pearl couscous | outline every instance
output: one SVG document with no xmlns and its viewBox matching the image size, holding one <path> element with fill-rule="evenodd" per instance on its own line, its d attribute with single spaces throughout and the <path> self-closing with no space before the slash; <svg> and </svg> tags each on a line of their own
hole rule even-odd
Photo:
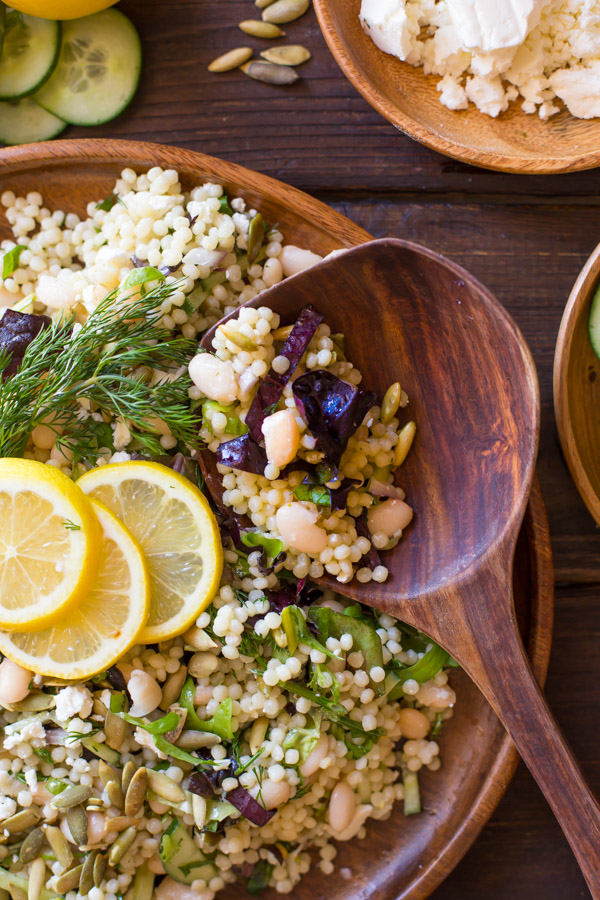
<svg viewBox="0 0 600 900">
<path fill-rule="evenodd" d="M 391 474 L 408 452 L 415 425 L 398 421 L 407 399 L 395 382 L 381 404 L 369 399 L 336 463 L 318 483 L 304 478 L 324 462 L 323 450 L 293 406 L 299 381 L 320 371 L 357 391 L 361 376 L 344 357 L 341 338 L 319 322 L 283 388 L 280 409 L 268 411 L 262 429 L 267 469 L 260 475 L 221 464 L 224 510 L 250 518 L 243 547 L 231 537 L 231 524 L 223 514 L 225 567 L 216 597 L 184 634 L 154 645 L 136 645 L 107 670 L 75 682 L 35 674 L 6 658 L 0 662 L 0 890 L 38 900 L 211 900 L 228 884 L 242 881 L 253 894 L 267 887 L 288 895 L 313 864 L 326 876 L 335 872 L 336 841 L 364 838 L 370 818 L 386 819 L 400 800 L 407 815 L 421 811 L 418 771 L 440 768 L 439 734 L 457 699 L 447 677 L 453 662 L 441 648 L 406 625 L 309 584 L 326 570 L 342 581 L 386 578 L 385 565 L 360 565 L 362 559 L 396 542 L 410 515 Z M 156 168 L 143 175 L 125 169 L 109 199 L 88 204 L 88 218 L 47 210 L 37 192 L 19 199 L 8 190 L 0 197 L 16 240 L 3 242 L 2 302 L 18 311 L 57 320 L 67 312 L 75 332 L 111 292 L 153 279 L 130 280 L 135 269 L 155 268 L 166 286 L 160 324 L 194 344 L 208 327 L 280 279 L 320 260 L 314 253 L 286 245 L 280 231 L 256 226 L 259 214 L 211 183 L 184 194 L 176 172 Z M 288 337 L 269 308 L 245 309 L 216 334 L 215 355 L 190 353 L 189 406 L 203 412 L 200 434 L 209 453 L 220 453 L 232 434 L 243 440 L 252 400 L 269 368 L 283 377 L 291 366 L 283 348 Z M 23 454 L 76 477 L 80 469 L 130 459 L 144 435 L 127 416 L 103 415 L 98 405 L 83 402 L 76 422 L 101 434 L 92 458 L 78 455 L 77 435 L 53 420 L 38 423 L 27 440 Z M 163 453 L 189 451 L 156 411 L 155 437 Z M 315 498 L 330 497 L 350 480 L 341 508 L 325 511 Z M 187 365 L 173 373 L 151 371 L 142 378 L 188 383 Z M 210 361 L 219 396 L 204 391 L 204 357 Z M 384 503 L 397 502 L 392 531 Z M 372 529 L 361 536 L 355 524 L 363 515 Z M 294 548 L 293 532 L 304 536 L 305 549 Z"/>
</svg>

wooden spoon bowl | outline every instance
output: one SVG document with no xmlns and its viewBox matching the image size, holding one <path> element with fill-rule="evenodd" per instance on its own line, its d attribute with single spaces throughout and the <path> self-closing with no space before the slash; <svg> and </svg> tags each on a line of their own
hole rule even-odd
<svg viewBox="0 0 600 900">
<path fill-rule="evenodd" d="M 412 138 L 443 154 L 480 167 L 524 174 L 559 173 L 591 168 L 600 165 L 600 120 L 575 119 L 565 110 L 543 123 L 536 114 L 528 115 L 522 111 L 518 100 L 496 118 L 485 115 L 472 105 L 465 111 L 451 111 L 441 104 L 436 86 L 441 77 L 424 75 L 422 68 L 416 68 L 380 50 L 362 28 L 359 19 L 361 0 L 313 0 L 321 29 L 331 51 L 342 71 L 355 88 L 379 113 Z"/>
<path fill-rule="evenodd" d="M 401 381 L 409 396 L 419 438 L 402 470 L 402 486 L 416 511 L 415 522 L 395 549 L 384 555 L 391 576 L 384 584 L 351 582 L 342 586 L 331 576 L 320 580 L 351 598 L 366 603 L 412 624 L 442 644 L 473 678 L 497 712 L 550 803 L 569 840 L 595 898 L 600 898 L 600 808 L 589 790 L 532 674 L 516 625 L 511 582 L 515 546 L 534 475 L 539 429 L 539 394 L 534 362 L 515 323 L 493 296 L 467 272 L 429 250 L 401 241 L 386 238 L 337 255 L 306 272 L 284 281 L 250 304 L 272 307 L 286 324 L 294 321 L 305 304 L 314 303 L 332 329 L 346 335 L 348 356 L 363 374 L 365 386 L 382 396 L 390 382 Z M 211 479 L 209 488 L 219 494 L 221 486 Z M 213 335 L 209 331 L 202 342 L 208 349 Z"/>
<path fill-rule="evenodd" d="M 554 364 L 554 401 L 557 425 L 563 451 L 576 487 L 596 522 L 600 525 L 600 362 L 593 349 L 588 334 L 588 322 L 591 304 L 600 277 L 600 244 L 589 257 L 573 287 L 562 318 L 557 341 Z"/>
</svg>

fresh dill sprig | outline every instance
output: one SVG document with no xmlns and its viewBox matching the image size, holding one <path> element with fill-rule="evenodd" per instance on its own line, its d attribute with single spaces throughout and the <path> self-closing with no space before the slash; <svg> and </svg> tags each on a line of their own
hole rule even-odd
<svg viewBox="0 0 600 900">
<path fill-rule="evenodd" d="M 59 445 L 70 448 L 75 460 L 95 458 L 99 446 L 96 430 L 88 427 L 94 421 L 78 401 L 82 400 L 105 421 L 120 417 L 125 421 L 138 448 L 153 455 L 163 452 L 155 421 L 159 417 L 179 442 L 191 446 L 197 445 L 198 415 L 191 410 L 188 392 L 191 382 L 187 373 L 173 377 L 173 372 L 187 364 L 196 351 L 196 344 L 172 333 L 160 324 L 165 303 L 179 286 L 178 282 L 161 284 L 134 298 L 121 296 L 117 290 L 108 294 L 82 326 L 75 324 L 73 317 L 63 317 L 39 333 L 27 348 L 17 373 L 0 384 L 0 456 L 22 456 L 34 427 L 44 422 L 56 431 Z M 165 379 L 153 384 L 148 377 L 149 368 L 165 372 Z M 11 358 L 4 351 L 0 356 L 0 374 L 5 370 Z"/>
</svg>

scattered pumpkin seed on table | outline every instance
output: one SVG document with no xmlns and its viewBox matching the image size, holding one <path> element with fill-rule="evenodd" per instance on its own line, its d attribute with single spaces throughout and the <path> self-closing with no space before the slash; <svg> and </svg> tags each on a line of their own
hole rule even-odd
<svg viewBox="0 0 600 900">
<path fill-rule="evenodd" d="M 231 50 L 213 60 L 208 67 L 208 71 L 220 73 L 230 71 L 237 68 L 252 57 L 252 48 L 246 47 L 239 47 Z"/>
<path fill-rule="evenodd" d="M 294 21 L 302 16 L 308 11 L 310 4 L 310 0 L 274 0 L 276 1 L 263 10 L 262 17 L 264 22 L 279 24 L 285 24 Z"/>
<path fill-rule="evenodd" d="M 312 58 L 309 50 L 301 45 L 296 45 L 290 44 L 269 48 L 261 52 L 261 57 L 272 63 L 288 66 L 298 66 Z"/>
<path fill-rule="evenodd" d="M 276 65 L 265 61 L 253 60 L 240 67 L 243 72 L 250 77 L 256 80 L 275 85 L 288 85 L 294 83 L 299 77 L 292 67 Z"/>
<path fill-rule="evenodd" d="M 244 20 L 237 25 L 243 32 L 256 37 L 268 39 L 272 39 L 285 36 L 285 33 L 275 24 L 259 20 Z"/>
</svg>

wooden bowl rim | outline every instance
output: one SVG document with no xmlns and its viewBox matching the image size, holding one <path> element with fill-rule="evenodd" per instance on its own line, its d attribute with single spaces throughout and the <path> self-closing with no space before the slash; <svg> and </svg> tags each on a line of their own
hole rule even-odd
<svg viewBox="0 0 600 900">
<path fill-rule="evenodd" d="M 556 344 L 553 371 L 553 389 L 555 414 L 560 442 L 571 476 L 580 495 L 597 524 L 600 525 L 600 496 L 593 487 L 589 478 L 578 447 L 572 423 L 568 379 L 575 327 L 582 314 L 589 314 L 589 307 L 600 273 L 600 242 L 592 252 L 580 272 L 569 295 L 561 321 Z"/>
<path fill-rule="evenodd" d="M 558 174 L 586 170 L 600 166 L 600 148 L 595 152 L 583 154 L 572 154 L 567 162 L 564 157 L 559 158 L 534 156 L 517 158 L 490 150 L 484 153 L 443 137 L 415 120 L 385 98 L 360 71 L 343 47 L 333 23 L 329 8 L 329 0 L 313 0 L 320 28 L 331 52 L 339 67 L 348 80 L 370 105 L 394 126 L 408 136 L 435 151 L 464 163 L 487 169 L 516 174 L 537 175 Z"/>
<path fill-rule="evenodd" d="M 291 210 L 301 215 L 305 209 L 341 243 L 348 247 L 373 239 L 372 235 L 322 202 L 299 190 L 267 176 L 198 152 L 163 144 L 112 139 L 70 139 L 0 149 L 0 165 L 2 173 L 10 174 L 10 170 L 33 168 L 40 164 L 60 165 L 70 160 L 138 165 L 144 168 L 159 164 L 177 169 L 182 166 L 191 166 L 201 173 L 218 173 L 225 183 L 230 179 L 240 185 L 250 185 L 264 196 L 280 202 L 284 195 Z M 469 813 L 441 853 L 415 876 L 402 894 L 402 900 L 424 900 L 448 875 L 471 846 L 501 799 L 515 771 L 519 757 L 508 735 L 504 734 L 491 767 Z M 530 605 L 530 627 L 528 653 L 536 677 L 543 686 L 549 663 L 553 623 L 554 582 L 549 528 L 539 482 L 535 477 L 523 525 L 528 544 L 533 587 Z"/>
</svg>

